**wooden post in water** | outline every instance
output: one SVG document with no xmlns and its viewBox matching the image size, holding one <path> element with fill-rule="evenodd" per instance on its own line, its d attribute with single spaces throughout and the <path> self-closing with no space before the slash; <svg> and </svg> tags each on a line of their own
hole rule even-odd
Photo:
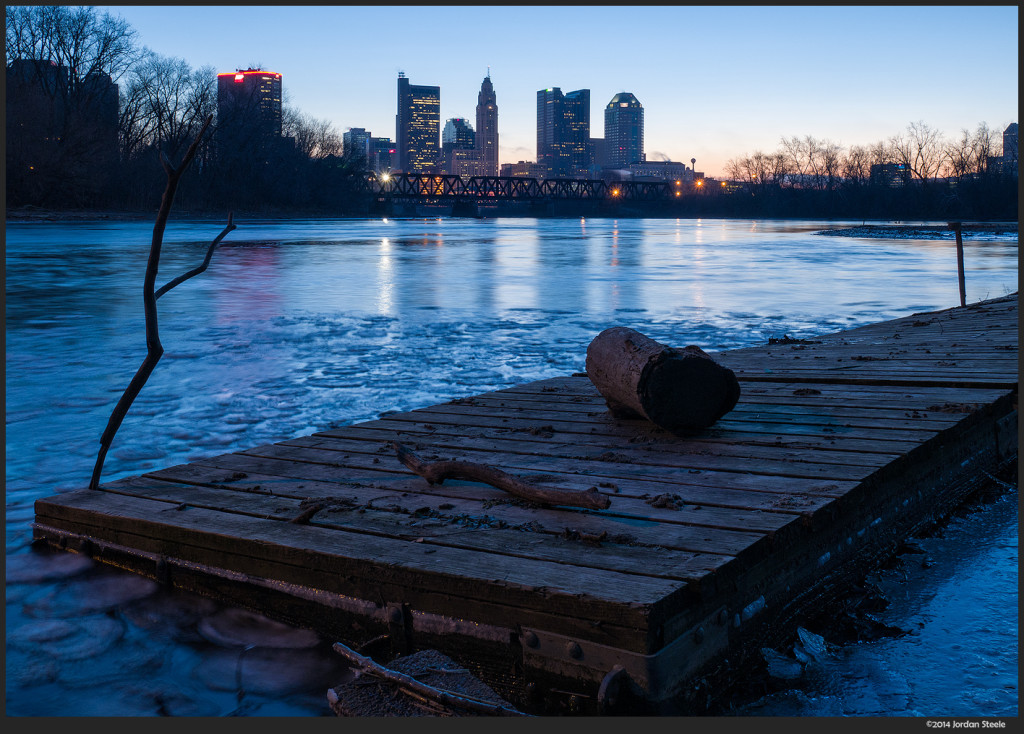
<svg viewBox="0 0 1024 734">
<path fill-rule="evenodd" d="M 964 260 L 964 255 L 961 230 L 961 222 L 949 222 L 949 227 L 955 231 L 956 243 L 960 302 L 961 306 L 966 306 L 965 285 Z"/>
</svg>

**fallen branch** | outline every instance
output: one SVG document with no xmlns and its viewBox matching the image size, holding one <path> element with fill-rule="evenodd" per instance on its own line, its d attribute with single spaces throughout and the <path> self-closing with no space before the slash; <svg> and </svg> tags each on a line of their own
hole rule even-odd
<svg viewBox="0 0 1024 734">
<path fill-rule="evenodd" d="M 542 488 L 528 484 L 505 472 L 482 464 L 462 461 L 448 461 L 426 462 L 406 447 L 392 440 L 392 445 L 401 463 L 432 485 L 442 484 L 445 479 L 460 479 L 482 482 L 513 495 L 538 504 L 570 506 L 592 509 L 605 509 L 610 506 L 610 499 L 593 487 L 583 491 L 561 490 Z"/>
<path fill-rule="evenodd" d="M 156 291 L 155 282 L 158 270 L 164 230 L 180 178 L 196 155 L 202 138 L 214 117 L 210 115 L 188 149 L 178 168 L 172 166 L 164 153 L 160 151 L 160 160 L 167 177 L 167 181 L 154 227 L 143 287 L 143 298 L 147 352 L 143 362 L 115 406 L 100 440 L 101 445 L 94 467 L 89 487 L 98 490 L 104 461 L 115 435 L 132 404 L 158 363 L 164 352 L 159 336 L 156 302 L 159 297 L 182 282 L 204 271 L 208 266 L 215 247 L 235 227 L 230 214 L 226 226 L 209 247 L 203 265 L 171 281 Z"/>
<path fill-rule="evenodd" d="M 347 659 L 359 673 L 365 673 L 397 685 L 400 689 L 431 701 L 458 708 L 488 715 L 515 716 L 529 716 L 529 715 L 510 707 L 492 703 L 433 687 L 407 675 L 385 667 L 366 657 L 359 654 L 338 641 L 333 645 L 333 649 Z"/>
</svg>

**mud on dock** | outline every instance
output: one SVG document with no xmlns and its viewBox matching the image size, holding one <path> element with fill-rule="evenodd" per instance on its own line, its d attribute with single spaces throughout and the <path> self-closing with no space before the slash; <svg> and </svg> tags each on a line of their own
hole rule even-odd
<svg viewBox="0 0 1024 734">
<path fill-rule="evenodd" d="M 378 638 L 393 655 L 434 648 L 455 659 L 520 708 L 535 713 L 698 712 L 721 683 L 742 672 L 747 657 L 790 636 L 804 616 L 820 610 L 855 578 L 892 554 L 906 537 L 950 511 L 986 476 L 1017 460 L 1018 319 L 1016 294 L 959 308 L 925 313 L 809 339 L 716 353 L 714 358 L 735 371 L 743 389 L 737 407 L 712 427 L 689 436 L 674 436 L 642 421 L 614 420 L 586 375 L 544 380 L 174 467 L 37 500 L 33 535 L 41 541 L 303 626 L 358 647 Z M 390 441 L 399 441 L 425 458 L 477 461 L 563 490 L 597 488 L 612 500 L 607 510 L 531 506 L 485 484 L 449 480 L 432 487 L 398 462 Z"/>
</svg>

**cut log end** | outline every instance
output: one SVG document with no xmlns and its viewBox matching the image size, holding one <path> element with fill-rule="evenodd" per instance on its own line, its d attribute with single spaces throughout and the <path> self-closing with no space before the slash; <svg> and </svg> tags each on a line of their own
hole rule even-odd
<svg viewBox="0 0 1024 734">
<path fill-rule="evenodd" d="M 614 327 L 599 334 L 588 346 L 586 368 L 587 374 L 604 398 L 612 414 L 619 418 L 641 417 L 672 432 L 686 432 L 709 427 L 734 407 L 740 395 L 739 383 L 732 371 L 716 362 L 698 346 L 690 345 L 680 349 L 665 346 L 627 327 Z"/>
</svg>

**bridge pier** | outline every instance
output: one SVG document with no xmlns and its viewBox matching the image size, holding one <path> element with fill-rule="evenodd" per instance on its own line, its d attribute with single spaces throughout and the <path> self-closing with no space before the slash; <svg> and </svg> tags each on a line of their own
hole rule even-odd
<svg viewBox="0 0 1024 734">
<path fill-rule="evenodd" d="M 475 200 L 469 199 L 460 199 L 453 202 L 451 212 L 451 216 L 456 217 L 479 217 L 479 212 L 478 204 Z"/>
<path fill-rule="evenodd" d="M 530 202 L 530 214 L 537 217 L 547 217 L 554 216 L 555 212 L 554 200 L 536 199 Z"/>
</svg>

